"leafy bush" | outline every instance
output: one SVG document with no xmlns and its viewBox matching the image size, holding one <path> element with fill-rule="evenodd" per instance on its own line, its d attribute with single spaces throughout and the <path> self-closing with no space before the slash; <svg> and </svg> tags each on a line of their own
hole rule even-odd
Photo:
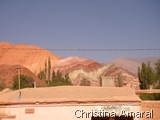
<svg viewBox="0 0 160 120">
<path fill-rule="evenodd" d="M 38 78 L 42 80 L 46 80 L 46 77 L 44 69 L 42 72 L 40 69 L 40 71 L 37 76 L 38 76 Z"/>
<path fill-rule="evenodd" d="M 82 79 L 84 80 L 81 80 L 80 85 L 83 86 L 90 86 L 90 81 L 86 79 Z"/>
<path fill-rule="evenodd" d="M 34 85 L 34 79 L 31 77 L 21 74 L 20 77 L 20 88 L 24 88 L 33 87 Z M 19 75 L 15 76 L 13 79 L 13 82 L 12 89 L 16 90 L 19 89 L 18 76 Z"/>
<path fill-rule="evenodd" d="M 153 93 L 155 94 L 142 94 L 138 97 L 140 97 L 140 99 L 145 100 L 160 100 L 160 94 L 156 93 L 157 94 Z"/>
<path fill-rule="evenodd" d="M 151 67 L 149 60 L 147 64 L 143 63 L 142 63 L 141 67 L 138 68 L 138 75 L 140 82 L 140 88 L 143 89 L 149 89 L 151 85 L 152 87 L 153 85 L 153 89 L 155 89 L 160 88 L 160 60 L 158 60 L 156 64 L 155 62 L 155 69 Z"/>
<path fill-rule="evenodd" d="M 58 71 L 56 74 L 53 70 L 52 76 L 52 80 L 47 80 L 46 82 L 47 86 L 61 86 L 72 85 L 72 84 L 68 75 L 69 74 L 63 75 Z"/>
</svg>

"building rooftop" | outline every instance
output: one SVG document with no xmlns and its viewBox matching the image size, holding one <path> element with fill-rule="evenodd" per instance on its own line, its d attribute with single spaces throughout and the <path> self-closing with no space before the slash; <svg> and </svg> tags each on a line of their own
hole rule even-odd
<svg viewBox="0 0 160 120">
<path fill-rule="evenodd" d="M 60 86 L 58 87 L 45 87 L 33 88 L 29 88 L 21 89 L 21 96 L 20 100 L 18 99 L 19 95 L 19 90 L 13 91 L 4 91 L 0 92 L 0 105 L 13 104 L 23 104 L 50 103 L 69 103 L 73 102 L 80 103 L 86 103 L 90 102 L 92 103 L 111 102 L 138 102 L 142 101 L 140 99 L 131 88 L 125 87 L 98 87 L 74 86 Z"/>
</svg>

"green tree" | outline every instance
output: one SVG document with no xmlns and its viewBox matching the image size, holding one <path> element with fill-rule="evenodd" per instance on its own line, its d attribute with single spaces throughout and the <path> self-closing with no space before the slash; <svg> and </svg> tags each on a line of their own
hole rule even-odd
<svg viewBox="0 0 160 120">
<path fill-rule="evenodd" d="M 51 61 L 49 56 L 48 61 L 45 61 L 45 69 L 41 71 L 40 69 L 40 73 L 38 75 L 39 78 L 43 80 L 45 77 L 46 86 L 55 86 L 68 85 L 72 85 L 72 83 L 70 79 L 68 74 L 62 75 L 63 74 L 59 71 L 55 72 L 53 69 L 51 76 L 50 77 L 51 69 Z"/>
<path fill-rule="evenodd" d="M 58 70 L 56 74 L 56 80 L 63 81 L 63 77 L 60 71 Z"/>
<path fill-rule="evenodd" d="M 118 85 L 119 87 L 123 87 L 123 82 L 122 77 L 119 73 L 118 76 Z"/>
<path fill-rule="evenodd" d="M 47 77 L 47 61 L 45 59 L 45 66 L 44 70 L 45 76 L 45 81 L 47 79 L 46 75 Z"/>
<path fill-rule="evenodd" d="M 151 66 L 150 67 L 150 62 L 146 63 L 148 64 L 142 63 L 141 67 L 138 68 L 138 75 L 140 82 L 140 88 L 143 89 L 149 89 L 150 86 L 154 84 L 155 80 L 155 73 Z"/>
<path fill-rule="evenodd" d="M 72 85 L 71 81 L 68 74 L 65 74 L 64 79 L 65 86 L 66 85 Z"/>
<path fill-rule="evenodd" d="M 24 88 L 33 87 L 34 86 L 34 82 L 35 80 L 31 77 L 21 74 L 20 77 L 20 88 Z M 13 82 L 12 89 L 17 90 L 15 89 L 19 89 L 18 79 L 18 75 L 13 78 Z"/>
<path fill-rule="evenodd" d="M 52 81 L 56 79 L 56 75 L 54 69 L 52 72 Z"/>
<path fill-rule="evenodd" d="M 160 58 L 155 64 L 155 69 L 158 75 L 160 75 Z"/>
<path fill-rule="evenodd" d="M 69 74 L 63 75 L 62 76 L 62 72 L 61 74 L 58 70 L 57 73 L 53 72 L 52 71 L 52 75 L 55 75 L 54 77 L 52 76 L 52 80 L 47 80 L 47 81 L 48 84 L 46 85 L 51 86 L 61 86 L 68 85 L 72 85 L 72 84 L 68 75 Z"/>
<path fill-rule="evenodd" d="M 45 81 L 46 80 L 46 76 L 44 70 L 40 70 L 40 71 L 37 76 L 38 76 L 38 78 Z"/>
<path fill-rule="evenodd" d="M 150 63 L 151 62 L 146 63 L 148 64 L 142 63 L 141 67 L 138 68 L 138 74 L 140 82 L 140 88 L 143 89 L 147 89 L 151 86 L 149 85 L 152 85 L 154 89 L 160 89 L 160 60 L 158 60 L 156 64 L 155 62 L 155 69 L 151 68 Z M 143 100 L 160 100 L 160 94 L 142 94 L 141 93 L 140 98 Z"/>
<path fill-rule="evenodd" d="M 160 58 L 155 64 L 156 77 L 155 75 L 156 80 L 155 87 L 158 89 L 160 89 Z"/>
<path fill-rule="evenodd" d="M 51 61 L 49 56 L 48 61 L 48 80 L 50 80 L 50 75 L 51 65 Z"/>
</svg>

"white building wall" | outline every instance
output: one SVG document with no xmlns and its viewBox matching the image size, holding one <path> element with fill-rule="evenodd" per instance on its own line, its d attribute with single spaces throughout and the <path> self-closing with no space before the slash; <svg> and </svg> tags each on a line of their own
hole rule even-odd
<svg viewBox="0 0 160 120">
<path fill-rule="evenodd" d="M 42 105 L 37 104 L 35 105 L 15 105 L 5 106 L 5 108 L 3 109 L 6 114 L 11 115 L 16 115 L 16 118 L 13 120 L 91 120 L 91 117 L 93 113 L 95 116 L 95 111 L 98 110 L 102 112 L 103 112 L 101 108 L 106 107 L 108 106 L 104 105 L 88 105 L 90 106 L 82 105 L 73 105 L 75 106 L 69 105 L 54 105 L 56 104 Z M 136 111 L 140 111 L 140 107 L 138 106 L 128 106 L 126 107 L 131 108 L 131 111 L 136 112 Z M 34 113 L 30 113 L 28 114 L 25 112 L 27 109 L 34 110 L 34 112 L 32 111 Z M 10 119 L 4 119 L 4 118 L 1 120 L 12 120 Z M 137 118 L 133 119 L 136 120 L 140 120 Z M 120 107 L 123 105 L 119 105 Z M 111 110 L 114 111 L 114 109 Z M 117 104 L 116 106 L 118 106 Z"/>
</svg>

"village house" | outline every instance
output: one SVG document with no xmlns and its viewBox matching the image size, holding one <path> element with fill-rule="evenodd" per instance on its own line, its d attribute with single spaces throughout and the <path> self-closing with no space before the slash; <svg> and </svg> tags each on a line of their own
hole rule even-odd
<svg viewBox="0 0 160 120">
<path fill-rule="evenodd" d="M 133 90 L 127 87 L 100 87 L 70 86 L 62 86 L 58 87 L 49 87 L 31 88 L 27 88 L 19 90 L 13 91 L 12 90 L 8 91 L 4 91 L 0 92 L 0 120 L 57 120 L 112 120 L 121 120 L 126 116 L 125 120 L 140 120 L 140 118 L 133 114 L 127 114 L 132 112 L 135 113 L 138 111 L 141 111 L 140 105 L 141 101 L 137 95 L 135 94 Z"/>
</svg>

